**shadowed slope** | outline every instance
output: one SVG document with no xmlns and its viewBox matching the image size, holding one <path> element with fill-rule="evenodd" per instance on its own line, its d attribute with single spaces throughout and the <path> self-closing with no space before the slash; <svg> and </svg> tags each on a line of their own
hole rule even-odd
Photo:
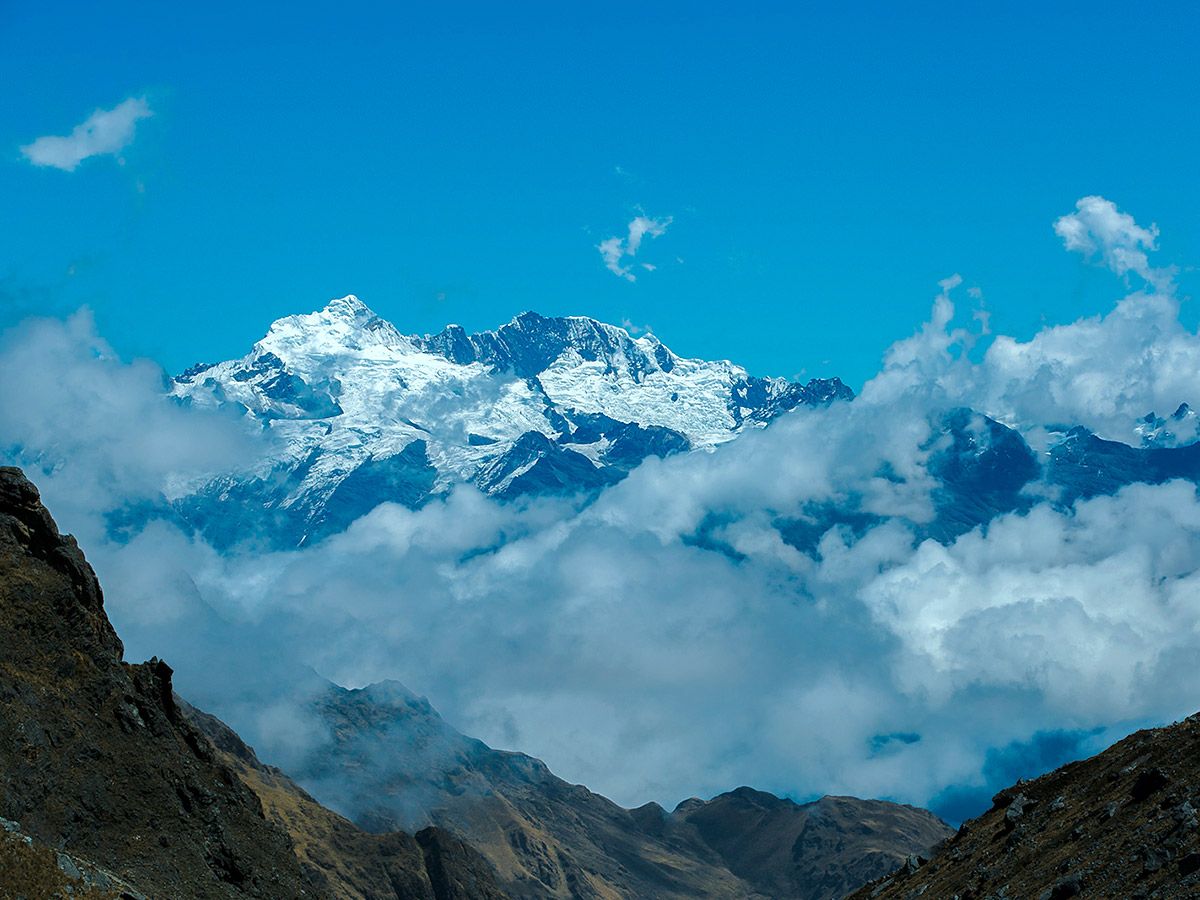
<svg viewBox="0 0 1200 900">
<path fill-rule="evenodd" d="M 506 900 L 497 888 L 491 867 L 473 850 L 440 828 L 425 828 L 414 836 L 403 832 L 378 834 L 362 831 L 345 818 L 323 807 L 281 770 L 262 764 L 250 747 L 216 717 L 182 704 L 189 719 L 208 736 L 224 760 L 262 800 L 268 819 L 286 831 L 294 840 L 298 857 L 313 881 L 335 900 Z"/>
<path fill-rule="evenodd" d="M 286 835 L 266 822 L 258 798 L 218 761 L 209 742 L 184 720 L 172 697 L 170 667 L 156 659 L 134 667 L 121 662 L 122 646 L 105 615 L 100 587 L 73 538 L 60 535 L 37 492 L 17 468 L 0 468 L 0 816 L 19 822 L 21 830 L 40 843 L 81 855 L 156 898 L 300 898 L 314 893 L 299 866 Z"/>
</svg>

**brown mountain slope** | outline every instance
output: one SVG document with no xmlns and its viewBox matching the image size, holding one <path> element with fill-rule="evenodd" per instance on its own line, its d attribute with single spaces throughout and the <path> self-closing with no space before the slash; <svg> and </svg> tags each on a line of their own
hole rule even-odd
<svg viewBox="0 0 1200 900">
<path fill-rule="evenodd" d="M 224 760 L 261 799 L 268 819 L 283 828 L 293 839 L 298 857 L 313 881 L 335 900 L 507 900 L 496 887 L 494 873 L 486 861 L 459 840 L 439 828 L 426 828 L 414 836 L 401 832 L 378 834 L 362 831 L 345 818 L 320 805 L 281 770 L 263 764 L 251 748 L 219 719 L 180 702 L 189 719 L 207 735 Z"/>
<path fill-rule="evenodd" d="M 1072 897 L 1123 900 L 1182 900 L 1200 897 L 1200 719 L 1200 714 L 1164 728 L 1138 731 L 1094 757 L 1066 765 L 1033 781 L 1021 782 L 995 796 L 992 810 L 968 822 L 927 861 L 914 858 L 894 874 L 854 893 L 851 900 L 1020 900 L 1065 900 Z"/>
<path fill-rule="evenodd" d="M 744 787 L 707 801 L 686 801 L 672 815 L 695 827 L 703 841 L 718 853 L 731 871 L 769 896 L 799 900 L 832 900 L 897 867 L 914 848 L 929 848 L 953 833 L 949 826 L 924 809 L 882 801 L 827 796 L 811 803 L 802 804 Z"/>
<path fill-rule="evenodd" d="M 217 761 L 208 742 L 184 721 L 171 697 L 171 669 L 158 660 L 132 667 L 121 662 L 122 646 L 105 615 L 100 587 L 72 537 L 61 536 L 34 488 L 16 468 L 0 468 L 0 816 L 19 822 L 22 831 L 44 845 L 79 854 L 157 898 L 299 898 L 313 893 L 284 834 L 264 821 L 258 798 Z"/>
<path fill-rule="evenodd" d="M 670 815 L 655 803 L 630 811 L 583 787 L 556 778 L 542 762 L 522 754 L 494 750 L 453 730 L 427 703 L 393 682 L 352 691 L 331 687 L 316 705 L 333 738 L 296 776 L 315 794 L 351 815 L 362 828 L 380 832 L 434 823 L 462 836 L 496 867 L 500 887 L 515 900 L 584 900 L 588 898 L 637 898 L 641 900 L 701 900 L 705 898 L 829 900 L 891 869 L 910 853 L 921 852 L 950 832 L 932 813 L 888 803 L 831 798 L 803 806 L 749 790 L 721 796 L 706 804 L 692 800 Z"/>
<path fill-rule="evenodd" d="M 34 488 L 17 469 L 0 467 L 0 828 L 0 897 L 149 897 L 153 900 L 222 900 L 226 898 L 372 900 L 504 900 L 485 861 L 452 836 L 432 828 L 416 836 L 366 834 L 309 798 L 281 773 L 264 768 L 231 730 L 216 727 L 219 749 L 186 718 L 217 721 L 189 707 L 171 692 L 171 669 L 157 659 L 134 667 L 121 662 L 123 648 L 106 616 L 99 584 L 72 537 L 61 536 Z M 302 841 L 294 847 L 289 830 Z"/>
</svg>

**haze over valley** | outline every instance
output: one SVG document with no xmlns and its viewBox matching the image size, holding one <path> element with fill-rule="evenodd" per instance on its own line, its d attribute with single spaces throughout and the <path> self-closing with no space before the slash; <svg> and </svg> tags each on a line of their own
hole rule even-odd
<svg viewBox="0 0 1200 900">
<path fill-rule="evenodd" d="M 0 897 L 372 900 L 843 900 L 850 897 L 1039 900 L 1110 896 L 1164 900 L 1200 893 L 1200 777 L 1192 761 L 1200 686 L 1200 315 L 1195 157 L 1194 9 L 1008 8 L 679 4 L 593 10 L 561 4 L 301 5 L 121 8 L 16 2 L 0 6 L 0 68 L 12 84 L 0 163 L 0 443 Z"/>
</svg>

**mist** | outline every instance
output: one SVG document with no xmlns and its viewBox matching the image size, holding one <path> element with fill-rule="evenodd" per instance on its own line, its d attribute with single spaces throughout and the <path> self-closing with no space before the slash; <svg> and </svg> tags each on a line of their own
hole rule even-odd
<svg viewBox="0 0 1200 900">
<path fill-rule="evenodd" d="M 327 737 L 304 706 L 326 679 L 350 688 L 394 678 L 429 700 L 453 726 L 494 746 L 532 753 L 558 774 L 629 806 L 711 795 L 744 784 L 802 799 L 827 793 L 898 799 L 962 818 L 1021 764 L 1044 767 L 1098 748 L 1133 726 L 1179 718 L 1200 709 L 1200 603 L 1200 503 L 1192 482 L 1138 485 L 1063 507 L 1043 485 L 1030 485 L 1030 509 L 1003 515 L 945 545 L 920 536 L 935 514 L 936 479 L 928 470 L 944 415 L 965 407 L 1015 428 L 1039 454 L 1063 423 L 1137 445 L 1140 418 L 1199 400 L 1200 338 L 1182 326 L 1170 272 L 1152 267 L 1153 235 L 1102 198 L 1090 197 L 1055 224 L 1065 246 L 1140 282 L 1136 291 L 1115 285 L 1112 309 L 1022 340 L 989 333 L 953 276 L 940 283 L 929 320 L 889 349 L 878 372 L 853 402 L 796 410 L 711 451 L 648 460 L 598 497 L 497 502 L 462 484 L 416 511 L 388 502 L 311 548 L 267 552 L 247 544 L 221 553 L 171 520 L 155 520 L 131 535 L 114 527 L 115 514 L 254 463 L 269 438 L 231 416 L 184 408 L 166 399 L 163 371 L 150 361 L 116 359 L 87 316 L 26 321 L 0 337 L 0 446 L 6 461 L 25 466 L 63 530 L 73 531 L 100 575 L 110 615 L 133 661 L 157 654 L 175 666 L 177 690 L 226 720 L 274 764 L 300 760 Z M 860 512 L 869 526 L 832 525 L 807 554 L 785 541 L 780 526 L 830 504 Z M 1195 440 L 1194 416 L 1181 418 L 1173 440 Z"/>
</svg>

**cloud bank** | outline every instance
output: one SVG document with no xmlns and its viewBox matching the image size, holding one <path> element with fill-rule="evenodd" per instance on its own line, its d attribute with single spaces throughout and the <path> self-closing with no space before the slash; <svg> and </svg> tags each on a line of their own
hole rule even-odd
<svg viewBox="0 0 1200 900">
<path fill-rule="evenodd" d="M 622 265 L 622 260 L 627 257 L 631 259 L 636 255 L 644 237 L 648 235 L 652 238 L 661 236 L 673 220 L 673 216 L 662 219 L 651 219 L 644 216 L 635 217 L 629 224 L 627 237 L 623 238 L 615 236 L 604 240 L 597 246 L 608 270 L 631 282 L 636 282 L 636 276 L 631 272 L 632 264 Z M 641 264 L 648 271 L 653 271 L 656 267 L 649 264 Z"/>
<path fill-rule="evenodd" d="M 387 502 L 316 547 L 282 552 L 220 554 L 167 520 L 129 536 L 112 533 L 106 511 L 182 485 L 254 453 L 253 440 L 229 422 L 166 404 L 154 366 L 113 360 L 85 318 L 26 324 L 0 342 L 0 379 L 22 387 L 0 399 L 0 447 L 30 469 L 65 528 L 79 530 L 106 587 L 108 608 L 133 657 L 162 654 L 176 667 L 180 692 L 226 718 L 270 759 L 285 764 L 320 734 L 288 701 L 289 686 L 306 665 L 348 687 L 394 677 L 424 695 L 454 724 L 490 743 L 539 755 L 559 774 L 633 806 L 654 798 L 666 804 L 747 784 L 796 797 L 842 792 L 932 805 L 949 816 L 974 814 L 1000 778 L 1097 747 L 1132 725 L 1169 719 L 1200 709 L 1200 605 L 1200 501 L 1191 482 L 1139 485 L 1064 508 L 1036 495 L 1028 512 L 1008 514 L 945 545 L 918 537 L 936 513 L 930 460 L 940 445 L 939 417 L 962 406 L 1005 420 L 1039 449 L 1052 439 L 1047 424 L 1081 424 L 1112 437 L 1137 438 L 1136 418 L 1199 396 L 1200 337 L 1181 326 L 1170 285 L 1125 296 L 1106 314 L 1046 329 L 1027 341 L 955 325 L 958 276 L 943 281 L 929 322 L 889 349 L 880 372 L 853 402 L 799 409 L 711 452 L 649 460 L 593 502 L 554 498 L 499 505 L 466 486 L 416 512 Z M 856 516 L 819 527 L 810 553 L 784 540 L 785 523 L 815 523 L 814 509 L 852 510 Z M 1086 233 L 1099 253 L 1119 238 L 1103 239 L 1094 215 Z M 216 424 L 221 440 L 196 438 Z M 1130 219 L 1118 234 L 1142 233 Z"/>
<path fill-rule="evenodd" d="M 97 109 L 67 136 L 43 136 L 20 148 L 24 157 L 36 166 L 57 168 L 66 171 L 73 171 L 83 161 L 94 156 L 119 154 L 133 142 L 138 121 L 153 115 L 145 96 L 127 99 L 110 110 Z"/>
</svg>

